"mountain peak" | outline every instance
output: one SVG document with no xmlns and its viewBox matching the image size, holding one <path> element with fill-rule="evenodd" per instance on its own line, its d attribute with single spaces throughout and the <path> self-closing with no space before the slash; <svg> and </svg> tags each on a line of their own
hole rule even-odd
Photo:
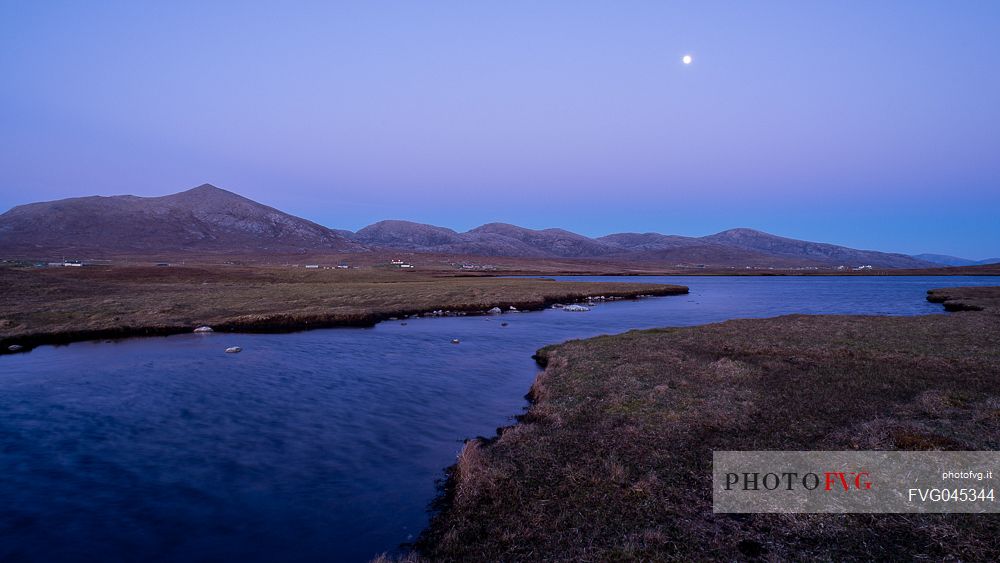
<svg viewBox="0 0 1000 563">
<path fill-rule="evenodd" d="M 236 193 L 206 183 L 184 191 L 154 199 L 180 205 L 219 206 L 248 205 L 257 206 L 263 205 Z"/>
<path fill-rule="evenodd" d="M 480 226 L 470 230 L 469 232 L 488 232 L 509 231 L 516 230 L 523 231 L 528 229 L 507 223 L 497 222 L 492 222 L 481 225 Z"/>
<path fill-rule="evenodd" d="M 710 236 L 720 237 L 718 236 L 777 236 L 765 232 L 754 229 L 742 227 L 725 230 Z"/>
<path fill-rule="evenodd" d="M 238 195 L 209 183 L 205 183 L 198 186 L 172 195 L 192 194 L 190 195 L 211 194 L 219 194 Z"/>
<path fill-rule="evenodd" d="M 202 184 L 202 185 L 194 187 L 189 190 L 185 190 L 174 195 L 187 194 L 212 193 L 224 192 L 227 193 L 232 193 L 225 190 L 217 186 L 210 184 Z"/>
</svg>

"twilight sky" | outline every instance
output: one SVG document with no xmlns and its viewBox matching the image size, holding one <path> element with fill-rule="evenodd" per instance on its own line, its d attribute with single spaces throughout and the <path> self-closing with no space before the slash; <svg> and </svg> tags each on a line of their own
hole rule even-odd
<svg viewBox="0 0 1000 563">
<path fill-rule="evenodd" d="M 1000 1 L 924 2 L 638 2 L 410 2 L 27 2 L 0 0 L 0 211 L 26 202 L 96 194 L 164 195 L 208 182 L 332 227 L 352 229 L 389 217 L 465 229 L 496 220 L 536 228 L 558 226 L 593 236 L 626 231 L 702 235 L 741 225 L 793 237 L 889 251 L 946 253 L 980 260 L 1000 253 Z"/>
</svg>

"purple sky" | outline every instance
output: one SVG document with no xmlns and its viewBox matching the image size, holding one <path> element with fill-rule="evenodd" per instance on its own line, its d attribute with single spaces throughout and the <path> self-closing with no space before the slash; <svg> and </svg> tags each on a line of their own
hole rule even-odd
<svg viewBox="0 0 1000 563">
<path fill-rule="evenodd" d="M 162 195 L 208 182 L 332 227 L 354 229 L 384 218 L 400 218 L 463 229 L 499 220 L 536 228 L 558 226 L 589 235 L 638 230 L 698 236 L 741 225 L 788 236 L 891 251 L 947 253 L 977 259 L 1000 256 L 1000 2 L 979 2 L 441 2 L 23 2 L 0 0 L 0 210 L 33 201 L 94 194 Z M 685 52 L 695 57 L 691 66 L 680 63 Z"/>
</svg>

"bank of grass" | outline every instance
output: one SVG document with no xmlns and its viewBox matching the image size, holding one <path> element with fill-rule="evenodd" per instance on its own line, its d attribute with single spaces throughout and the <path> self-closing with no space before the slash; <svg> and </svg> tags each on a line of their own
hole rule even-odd
<svg viewBox="0 0 1000 563">
<path fill-rule="evenodd" d="M 539 361 L 546 366 L 529 392 L 532 404 L 520 423 L 501 431 L 495 440 L 469 440 L 451 471 L 439 512 L 417 546 L 424 557 L 447 561 L 554 560 L 577 561 L 648 560 L 735 560 L 757 557 L 773 560 L 996 560 L 1000 555 L 1000 514 L 978 515 L 733 515 L 712 513 L 710 486 L 712 450 L 997 450 L 1000 444 L 1000 288 L 937 290 L 930 298 L 984 310 L 922 317 L 790 316 L 757 320 L 737 320 L 700 327 L 639 331 L 566 343 L 539 351 Z"/>
<path fill-rule="evenodd" d="M 308 270 L 301 268 L 280 268 L 221 266 L 187 267 L 96 267 L 36 269 L 0 268 L 0 354 L 13 344 L 24 346 L 97 338 L 187 332 L 202 324 L 224 331 L 281 331 L 330 326 L 368 325 L 390 317 L 439 310 L 478 313 L 495 306 L 534 309 L 556 301 L 577 301 L 589 296 L 630 297 L 647 294 L 668 295 L 688 292 L 683 286 L 657 284 L 558 282 L 552 280 L 454 277 L 388 270 Z"/>
</svg>

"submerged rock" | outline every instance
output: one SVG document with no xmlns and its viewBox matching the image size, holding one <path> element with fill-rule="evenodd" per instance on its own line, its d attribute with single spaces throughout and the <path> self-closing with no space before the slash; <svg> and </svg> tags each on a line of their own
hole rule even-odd
<svg viewBox="0 0 1000 563">
<path fill-rule="evenodd" d="M 23 345 L 21 345 L 14 344 L 7 347 L 7 350 L 11 352 L 17 352 L 23 349 Z"/>
<path fill-rule="evenodd" d="M 458 339 L 453 339 L 452 338 L 451 343 L 455 344 L 459 344 L 460 342 L 460 340 Z"/>
<path fill-rule="evenodd" d="M 202 326 L 195 328 L 193 332 L 196 333 L 209 333 L 214 332 L 213 328 L 209 326 Z"/>
<path fill-rule="evenodd" d="M 242 348 L 238 346 L 235 346 L 227 348 L 225 350 L 226 353 L 238 353 L 242 351 Z"/>
<path fill-rule="evenodd" d="M 563 307 L 563 311 L 576 312 L 585 312 L 590 311 L 590 307 L 574 304 Z"/>
<path fill-rule="evenodd" d="M 502 310 L 498 307 L 493 307 L 487 311 L 487 313 L 493 315 L 497 315 L 502 314 Z"/>
<path fill-rule="evenodd" d="M 504 327 L 508 326 L 508 323 L 507 322 L 503 322 L 499 325 L 502 327 Z"/>
</svg>

